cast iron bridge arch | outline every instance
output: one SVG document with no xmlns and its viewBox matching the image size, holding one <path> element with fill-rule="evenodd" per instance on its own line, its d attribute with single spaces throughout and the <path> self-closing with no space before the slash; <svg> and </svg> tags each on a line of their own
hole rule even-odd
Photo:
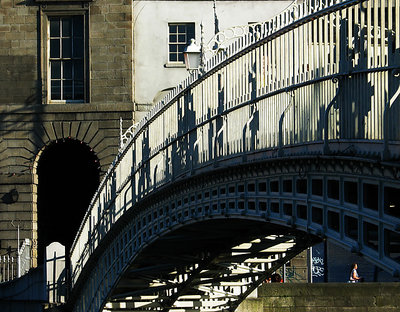
<svg viewBox="0 0 400 312">
<path fill-rule="evenodd" d="M 107 173 L 91 203 L 71 250 L 72 292 L 68 303 L 74 311 L 122 310 L 127 311 L 165 311 L 170 310 L 231 311 L 273 271 L 298 253 L 322 239 L 331 240 L 354 252 L 360 253 L 381 268 L 398 276 L 400 268 L 400 181 L 399 150 L 400 130 L 400 0 L 372 0 L 316 1 L 307 0 L 299 4 L 295 3 L 270 21 L 245 27 L 244 35 L 215 52 L 202 69 L 194 73 L 155 106 L 148 116 L 121 136 L 121 151 Z M 214 39 L 221 48 L 223 32 Z"/>
</svg>

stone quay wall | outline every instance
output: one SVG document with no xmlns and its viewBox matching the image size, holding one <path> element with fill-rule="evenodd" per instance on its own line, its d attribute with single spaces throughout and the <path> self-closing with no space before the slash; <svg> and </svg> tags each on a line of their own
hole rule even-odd
<svg viewBox="0 0 400 312">
<path fill-rule="evenodd" d="M 357 284 L 343 283 L 320 283 L 310 284 L 304 283 L 282 284 L 276 284 L 272 283 L 263 285 L 257 289 L 257 298 L 251 298 L 247 299 L 238 307 L 237 312 L 340 312 L 344 311 L 349 312 L 396 312 L 400 311 L 400 283 L 361 283 Z"/>
</svg>

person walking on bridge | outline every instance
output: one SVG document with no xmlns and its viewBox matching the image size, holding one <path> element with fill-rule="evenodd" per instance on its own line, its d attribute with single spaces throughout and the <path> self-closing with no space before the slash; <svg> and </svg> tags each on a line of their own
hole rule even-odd
<svg viewBox="0 0 400 312">
<path fill-rule="evenodd" d="M 349 278 L 349 282 L 352 283 L 362 282 L 363 280 L 363 278 L 359 276 L 357 270 L 358 266 L 357 263 L 353 263 L 351 267 L 350 277 Z"/>
</svg>

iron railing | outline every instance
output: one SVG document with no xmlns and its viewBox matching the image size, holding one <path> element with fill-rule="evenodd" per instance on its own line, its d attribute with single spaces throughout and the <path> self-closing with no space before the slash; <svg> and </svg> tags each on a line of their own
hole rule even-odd
<svg viewBox="0 0 400 312">
<path fill-rule="evenodd" d="M 23 243 L 19 249 L 18 249 L 16 257 L 10 255 L 6 255 L 0 256 L 0 283 L 10 281 L 14 279 L 22 276 L 28 272 L 31 267 L 31 254 L 30 256 L 31 248 L 30 239 L 25 239 Z"/>
<path fill-rule="evenodd" d="M 212 166 L 219 161 L 233 159 L 243 163 L 250 154 L 253 160 L 268 150 L 273 157 L 283 156 L 285 147 L 302 148 L 301 153 L 323 152 L 313 148 L 318 144 L 324 145 L 323 153 L 328 153 L 341 146 L 331 144 L 337 142 L 362 142 L 359 153 L 375 153 L 390 158 L 390 146 L 397 145 L 400 139 L 399 77 L 400 63 L 400 4 L 398 0 L 368 0 L 323 1 L 308 0 L 296 5 L 244 35 L 207 61 L 204 73 L 195 72 L 178 86 L 153 108 L 147 116 L 123 135 L 121 152 L 110 167 L 88 209 L 71 250 L 72 279 L 75 283 L 91 254 L 116 221 L 137 202 L 159 187 L 171 181 L 191 174 L 196 170 Z"/>
</svg>

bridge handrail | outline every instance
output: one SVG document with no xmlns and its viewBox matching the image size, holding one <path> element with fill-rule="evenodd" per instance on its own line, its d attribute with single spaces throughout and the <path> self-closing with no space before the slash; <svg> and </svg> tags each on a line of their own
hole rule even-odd
<svg viewBox="0 0 400 312">
<path fill-rule="evenodd" d="M 119 159 L 132 142 L 134 138 L 145 126 L 150 117 L 161 111 L 165 107 L 172 102 L 176 95 L 183 92 L 189 86 L 198 79 L 201 78 L 199 71 L 194 71 L 179 84 L 154 106 L 149 113 L 147 113 L 145 117 L 138 122 L 129 127 L 121 136 L 120 141 L 120 150 L 118 155 L 109 167 L 100 184 L 98 189 L 92 198 L 89 208 L 83 220 L 85 220 L 94 202 L 99 195 L 100 191 L 104 186 L 105 182 L 109 177 Z M 217 39 L 228 30 L 223 30 L 213 37 L 206 46 L 206 52 L 208 57 L 217 58 L 218 54 L 211 52 L 212 57 L 208 52 L 213 51 L 214 41 L 219 45 L 224 42 Z M 261 24 L 267 24 L 275 21 L 275 26 L 277 20 L 283 20 L 279 18 L 277 18 L 283 14 L 287 14 L 291 10 L 296 6 L 297 0 L 294 0 L 286 9 L 276 15 L 276 16 Z M 75 239 L 70 250 L 72 251 L 76 244 Z M 82 223 L 78 231 L 78 233 L 82 231 L 83 223 Z M 249 27 L 256 27 L 259 23 L 255 23 Z M 210 67 L 209 62 L 207 62 L 206 72 L 208 67 Z M 242 35 L 246 35 L 245 31 Z M 231 50 L 231 54 L 235 53 Z M 310 10 L 313 7 L 309 6 Z"/>
<path fill-rule="evenodd" d="M 355 70 L 350 64 L 346 67 L 342 64 L 331 64 L 330 70 L 322 73 L 314 73 L 304 70 L 304 77 L 294 83 L 288 79 L 294 80 L 293 76 L 287 77 L 288 81 L 280 81 L 278 77 L 274 77 L 273 86 L 265 85 L 260 88 L 255 80 L 251 94 L 241 93 L 240 99 L 234 98 L 226 100 L 221 111 L 218 106 L 194 122 L 194 126 L 175 130 L 167 135 L 163 134 L 164 141 L 148 147 L 147 155 L 142 155 L 142 149 L 133 149 L 133 145 L 143 143 L 146 132 L 150 132 L 150 127 L 158 127 L 157 122 L 164 118 L 168 118 L 168 114 L 176 116 L 175 111 L 171 112 L 173 108 L 177 111 L 177 105 L 183 105 L 189 89 L 194 91 L 190 96 L 195 96 L 196 90 L 214 79 L 219 79 L 219 71 L 241 57 L 253 53 L 256 49 L 303 24 L 307 23 L 318 17 L 360 2 L 355 0 L 336 2 L 331 6 L 320 5 L 319 10 L 313 12 L 309 15 L 296 20 L 289 24 L 276 30 L 258 41 L 250 36 L 240 39 L 228 47 L 228 54 L 219 54 L 213 57 L 206 65 L 206 73 L 200 76 L 198 71 L 190 76 L 156 105 L 131 133 L 120 153 L 109 168 L 99 188 L 94 197 L 82 223 L 71 250 L 73 256 L 81 266 L 85 263 L 89 248 L 95 248 L 94 243 L 91 243 L 91 235 L 98 235 L 100 228 L 100 221 L 104 219 L 107 212 L 125 188 L 130 183 L 135 184 L 137 179 L 136 174 L 152 161 L 154 169 L 165 160 L 163 155 L 159 161 L 155 158 L 181 139 L 186 139 L 190 133 L 202 128 L 207 124 L 217 120 L 221 116 L 236 111 L 245 106 L 277 95 L 296 88 L 303 88 L 308 85 L 320 83 L 338 77 L 345 79 L 351 74 L 361 76 L 365 74 L 392 69 L 399 69 L 398 65 L 385 65 L 383 61 L 367 65 L 365 69 Z M 222 129 L 225 125 L 225 118 L 216 137 L 212 137 L 215 145 L 210 147 L 217 156 L 218 137 L 224 134 Z M 97 216 L 96 226 L 92 226 L 90 221 L 92 213 Z M 291 144 L 290 140 L 282 137 L 279 142 L 282 143 Z M 249 143 L 243 142 L 244 146 L 238 149 L 245 152 Z M 98 212 L 92 212 L 98 200 L 99 202 Z M 75 278 L 79 275 L 79 266 L 76 266 Z M 132 158 L 124 157 L 128 152 L 132 152 Z M 126 169 L 130 171 L 123 174 L 116 174 Z M 130 198 L 132 206 L 137 198 Z M 83 251 L 78 250 L 78 239 Z M 114 219 L 123 212 L 117 211 Z M 383 139 L 378 132 L 376 139 Z M 154 187 L 159 186 L 155 178 Z M 384 56 L 385 51 L 379 47 L 382 54 Z M 276 141 L 271 147 L 278 147 Z M 206 96 L 214 96 L 218 93 L 214 93 Z M 336 44 L 336 49 L 339 50 L 339 44 Z M 251 69 L 249 65 L 248 69 L 251 74 Z M 337 138 L 333 135 L 328 138 Z M 116 182 L 112 179 L 114 174 Z M 284 127 L 282 122 L 279 127 Z M 316 46 L 317 42 L 311 42 Z M 249 131 L 245 127 L 243 131 Z M 317 138 L 310 140 L 315 142 Z M 133 196 L 139 196 L 136 192 Z M 116 185 L 107 184 L 112 182 Z M 78 255 L 84 254 L 83 258 Z M 332 45 L 327 47 L 333 49 Z M 210 100 L 216 102 L 215 98 Z M 332 103 L 329 107 L 336 105 Z M 240 46 L 241 50 L 235 47 Z M 336 80 L 336 84 L 341 82 Z M 199 140 L 204 136 L 199 136 Z"/>
<path fill-rule="evenodd" d="M 206 55 L 205 74 L 209 73 L 223 63 L 247 48 L 256 43 L 259 45 L 270 39 L 282 34 L 312 19 L 322 15 L 367 0 L 309 0 L 303 1 L 300 5 L 294 0 L 287 8 L 270 19 L 265 22 L 233 27 L 223 30 L 214 36 L 206 45 L 205 52 Z M 121 152 L 128 144 L 147 124 L 151 119 L 171 103 L 173 103 L 175 98 L 182 93 L 195 82 L 202 78 L 199 71 L 194 71 L 185 79 L 159 101 L 146 115 L 143 119 L 128 128 L 121 137 Z M 222 36 L 226 36 L 225 33 L 230 31 L 234 33 L 236 28 L 243 29 L 243 34 L 229 39 L 235 39 L 235 41 L 230 43 L 227 47 L 223 46 L 226 42 L 218 39 Z M 242 40 L 249 35 L 249 40 Z M 223 51 L 220 51 L 222 45 L 223 49 Z M 314 2 L 315 6 L 310 4 Z"/>
<path fill-rule="evenodd" d="M 213 36 L 204 47 L 204 58 L 206 61 L 210 59 L 220 53 L 226 53 L 227 47 L 229 45 L 235 40 L 244 36 L 248 35 L 250 33 L 255 35 L 256 41 L 263 37 L 268 33 L 264 31 L 261 34 L 261 29 L 269 29 L 270 20 L 272 21 L 279 16 L 289 16 L 292 21 L 296 20 L 295 19 L 295 13 L 298 5 L 297 0 L 293 0 L 287 7 L 277 14 L 271 18 L 266 21 L 253 23 L 244 25 L 236 25 L 229 28 L 224 29 Z"/>
</svg>

